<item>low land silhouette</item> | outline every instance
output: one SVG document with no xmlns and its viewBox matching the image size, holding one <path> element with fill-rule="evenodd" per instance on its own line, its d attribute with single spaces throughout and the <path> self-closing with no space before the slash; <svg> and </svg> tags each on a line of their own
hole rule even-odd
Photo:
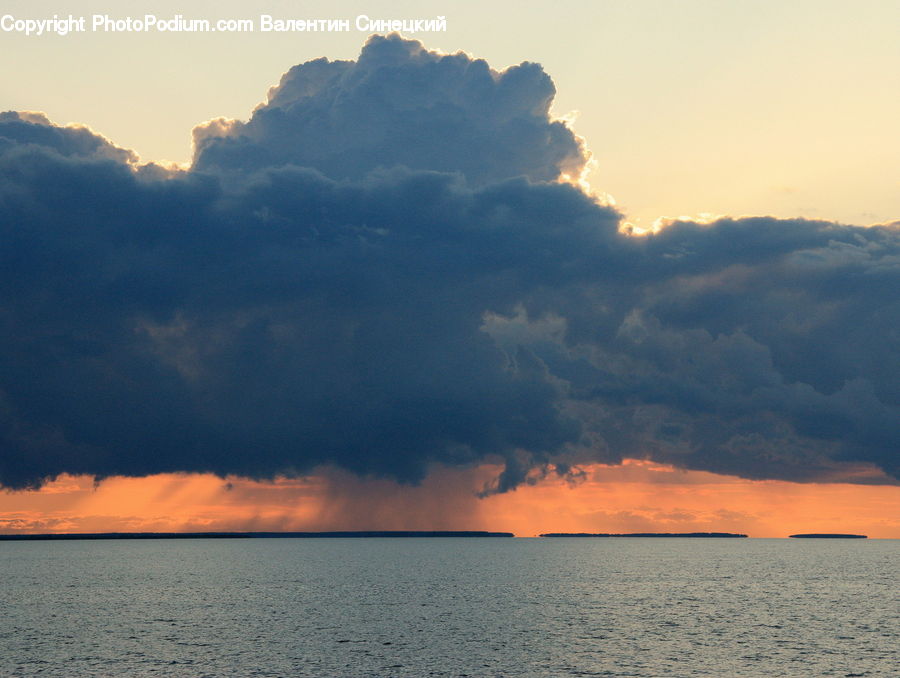
<svg viewBox="0 0 900 678">
<path fill-rule="evenodd" d="M 798 534 L 790 535 L 789 538 L 816 538 L 839 539 L 866 539 L 867 535 L 832 533 L 811 533 L 809 534 Z"/>
<path fill-rule="evenodd" d="M 747 538 L 748 535 L 744 534 L 717 532 L 691 532 L 687 533 L 624 533 L 620 534 L 612 533 L 547 533 L 539 535 L 541 537 L 585 537 L 608 538 L 629 538 L 633 537 L 650 538 Z"/>
<path fill-rule="evenodd" d="M 463 538 L 498 537 L 514 537 L 514 533 L 504 532 L 470 531 L 327 531 L 323 532 L 201 532 L 167 533 L 148 532 L 132 533 L 65 533 L 43 534 L 0 534 L 0 540 L 52 540 L 107 539 L 234 539 L 263 538 L 426 538 L 442 537 Z"/>
</svg>

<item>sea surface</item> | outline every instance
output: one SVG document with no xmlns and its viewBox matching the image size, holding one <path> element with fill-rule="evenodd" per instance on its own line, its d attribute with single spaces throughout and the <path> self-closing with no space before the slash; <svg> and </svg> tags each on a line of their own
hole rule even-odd
<svg viewBox="0 0 900 678">
<path fill-rule="evenodd" d="M 854 676 L 900 676 L 900 540 L 630 539 L 372 539 L 304 539 L 0 542 L 0 676 L 125 677 L 135 676 L 234 677 L 623 676 L 657 677 Z"/>
</svg>

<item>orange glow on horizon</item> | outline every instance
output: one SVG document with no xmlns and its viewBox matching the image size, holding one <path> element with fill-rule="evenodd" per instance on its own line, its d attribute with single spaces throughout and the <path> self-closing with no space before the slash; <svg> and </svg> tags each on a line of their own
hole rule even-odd
<svg viewBox="0 0 900 678">
<path fill-rule="evenodd" d="M 311 476 L 263 482 L 239 478 L 222 479 L 208 474 L 166 474 L 142 478 L 109 478 L 96 487 L 89 476 L 63 476 L 38 491 L 0 493 L 0 533 L 152 531 L 403 530 L 497 530 L 530 537 L 543 532 L 668 532 L 713 531 L 742 532 L 754 537 L 781 537 L 800 532 L 852 532 L 876 538 L 900 538 L 900 485 L 867 485 L 842 482 L 801 484 L 782 481 L 754 481 L 699 471 L 686 471 L 648 461 L 628 460 L 619 466 L 593 465 L 584 467 L 585 477 L 577 482 L 553 476 L 508 493 L 479 499 L 474 494 L 501 470 L 489 464 L 468 469 L 436 468 L 419 487 L 382 479 L 362 479 L 334 469 L 323 469 Z"/>
</svg>

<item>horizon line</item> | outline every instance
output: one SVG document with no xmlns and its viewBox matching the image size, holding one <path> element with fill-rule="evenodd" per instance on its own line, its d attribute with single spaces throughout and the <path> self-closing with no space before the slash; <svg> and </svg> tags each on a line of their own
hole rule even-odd
<svg viewBox="0 0 900 678">
<path fill-rule="evenodd" d="M 694 538 L 792 539 L 801 538 L 840 539 L 852 538 L 859 539 L 871 539 L 866 535 L 839 533 L 822 533 L 792 534 L 781 537 L 754 537 L 746 534 L 715 532 L 655 533 L 650 532 L 632 533 L 542 533 L 529 536 L 520 536 L 510 532 L 475 530 L 348 530 L 344 531 L 242 531 L 168 532 L 22 533 L 0 533 L 0 541 L 104 540 L 177 539 L 248 539 L 271 538 L 517 538 L 531 539 L 566 538 Z"/>
</svg>

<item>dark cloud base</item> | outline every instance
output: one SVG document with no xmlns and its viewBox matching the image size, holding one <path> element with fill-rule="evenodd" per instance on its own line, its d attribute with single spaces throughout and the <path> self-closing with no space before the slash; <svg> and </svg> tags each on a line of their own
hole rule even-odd
<svg viewBox="0 0 900 678">
<path fill-rule="evenodd" d="M 555 88 L 539 66 L 526 63 L 499 73 L 467 55 L 439 55 L 396 36 L 370 39 L 357 62 L 312 61 L 291 69 L 247 122 L 215 121 L 197 128 L 195 164 L 185 172 L 138 164 L 134 155 L 83 128 L 58 127 L 36 114 L 0 114 L 0 484 L 9 488 L 37 487 L 60 473 L 139 476 L 179 470 L 261 478 L 304 473 L 324 464 L 410 482 L 421 480 L 432 464 L 465 465 L 503 458 L 507 469 L 487 491 L 504 491 L 546 472 L 577 474 L 577 464 L 634 457 L 745 477 L 816 481 L 848 465 L 870 464 L 897 478 L 900 431 L 900 229 L 896 224 L 864 228 L 819 221 L 754 218 L 672 223 L 654 235 L 635 237 L 620 232 L 621 215 L 557 179 L 580 172 L 588 153 L 570 130 L 547 114 Z"/>
</svg>

